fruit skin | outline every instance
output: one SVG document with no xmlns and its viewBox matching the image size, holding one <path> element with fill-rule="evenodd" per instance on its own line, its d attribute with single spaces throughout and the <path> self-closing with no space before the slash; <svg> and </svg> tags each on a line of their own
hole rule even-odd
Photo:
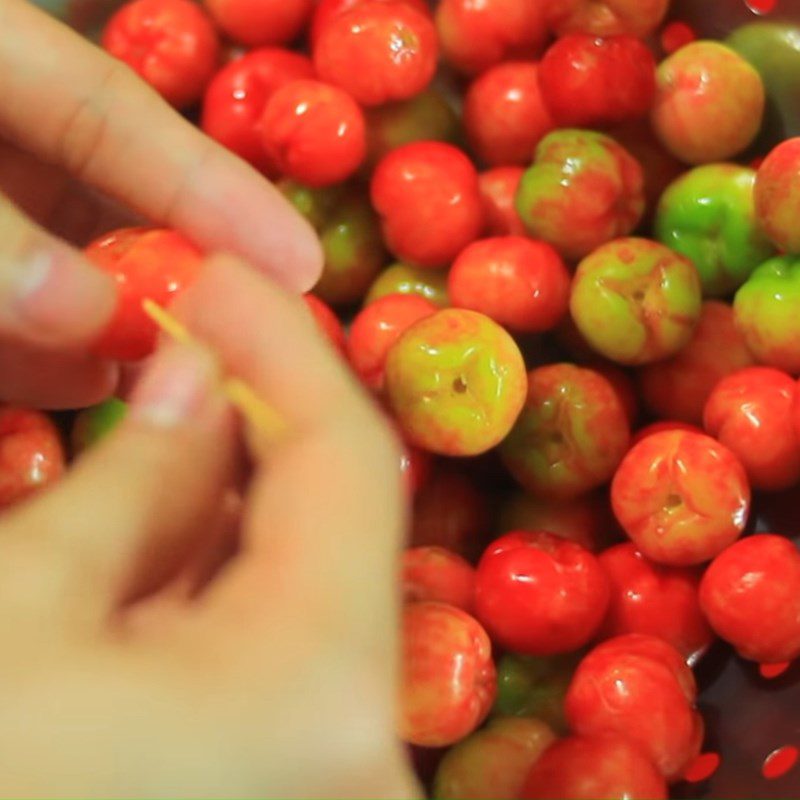
<svg viewBox="0 0 800 800">
<path fill-rule="evenodd" d="M 687 431 L 671 430 L 654 434 L 642 440 L 627 453 L 614 476 L 611 489 L 612 508 L 618 521 L 639 551 L 655 562 L 675 566 L 688 566 L 702 563 L 713 558 L 737 539 L 745 527 L 750 504 L 750 490 L 744 467 L 729 449 L 708 436 Z"/>
<path fill-rule="evenodd" d="M 707 432 L 738 456 L 754 489 L 773 491 L 790 488 L 800 480 L 800 439 L 794 425 L 794 415 L 797 404 L 797 384 L 789 375 L 776 369 L 765 367 L 750 367 L 727 376 L 716 385 L 707 402 L 704 414 L 704 426 Z"/>
<path fill-rule="evenodd" d="M 792 256 L 779 256 L 769 260 L 756 269 L 736 294 L 734 301 L 735 323 L 749 349 L 759 363 L 779 369 L 795 375 L 800 374 L 800 317 L 796 314 L 800 300 L 800 260 Z"/>
<path fill-rule="evenodd" d="M 71 442 L 73 454 L 77 455 L 95 445 L 117 427 L 126 416 L 128 407 L 125 402 L 117 398 L 112 398 L 89 408 L 83 409 L 76 416 L 71 431 Z"/>
<path fill-rule="evenodd" d="M 630 633 L 646 634 L 659 637 L 669 643 L 691 664 L 712 642 L 714 636 L 700 608 L 698 592 L 702 572 L 695 568 L 668 567 L 649 561 L 638 551 L 633 543 L 627 542 L 611 547 L 599 555 L 598 560 L 608 579 L 611 588 L 609 606 L 599 634 L 602 639 Z"/>
<path fill-rule="evenodd" d="M 278 88 L 293 80 L 314 78 L 314 71 L 310 59 L 303 55 L 283 48 L 268 47 L 252 51 L 231 62 L 217 72 L 209 84 L 204 96 L 201 123 L 203 131 L 270 177 L 276 177 L 277 168 L 263 148 L 260 126 L 264 109 L 269 99 Z"/>
<path fill-rule="evenodd" d="M 642 169 L 638 162 L 619 144 L 605 134 L 577 129 L 560 129 L 550 133 L 541 140 L 536 150 L 534 163 L 523 175 L 516 198 L 516 208 L 530 236 L 551 243 L 567 260 L 579 260 L 604 243 L 633 231 L 641 219 L 645 206 Z"/>
<path fill-rule="evenodd" d="M 379 299 L 367 305 L 352 321 L 347 346 L 349 360 L 354 369 L 366 386 L 376 391 L 382 391 L 384 383 L 384 367 L 389 350 L 397 340 L 412 324 L 436 312 L 437 308 L 433 303 L 417 295 L 407 294 L 392 294 Z"/>
<path fill-rule="evenodd" d="M 688 344 L 673 357 L 643 366 L 636 375 L 640 397 L 656 416 L 701 426 L 706 402 L 716 384 L 726 375 L 754 364 L 754 359 L 735 323 L 733 309 L 729 304 L 714 300 L 703 302 L 698 323 Z"/>
<path fill-rule="evenodd" d="M 559 740 L 542 753 L 529 773 L 519 797 L 523 800 L 596 800 L 600 798 L 624 798 L 628 800 L 667 800 L 668 788 L 663 778 L 643 750 L 625 737 L 614 734 L 598 734 L 590 736 L 572 736 Z"/>
<path fill-rule="evenodd" d="M 607 379 L 596 371 L 561 362 L 534 369 L 528 374 L 528 390 L 524 408 L 513 430 L 501 447 L 502 460 L 514 478 L 530 492 L 551 499 L 568 499 L 598 487 L 610 480 L 628 447 L 630 432 L 627 416 L 619 396 Z"/>
<path fill-rule="evenodd" d="M 791 541 L 775 534 L 756 534 L 733 544 L 719 555 L 707 569 L 700 587 L 700 602 L 707 619 L 719 636 L 733 645 L 741 657 L 762 663 L 773 664 L 792 661 L 800 655 L 800 555 Z"/>
<path fill-rule="evenodd" d="M 99 357 L 123 361 L 133 361 L 141 359 L 152 353 L 156 344 L 158 328 L 142 309 L 142 300 L 148 298 L 162 306 L 167 306 L 197 278 L 202 265 L 202 252 L 176 231 L 152 228 L 124 228 L 109 233 L 90 243 L 84 250 L 87 259 L 115 279 L 117 286 L 117 304 L 115 312 L 104 333 L 92 347 L 92 352 Z"/>
<path fill-rule="evenodd" d="M 727 160 L 743 151 L 755 138 L 761 126 L 765 103 L 764 87 L 758 72 L 732 49 L 718 42 L 703 40 L 686 45 L 664 60 L 657 69 L 657 94 L 651 118 L 655 132 L 666 148 L 683 161 L 694 165 Z"/>
<path fill-rule="evenodd" d="M 406 437 L 411 443 L 438 454 L 456 456 L 477 455 L 494 447 L 508 434 L 525 402 L 526 374 L 523 359 L 515 342 L 504 329 L 483 314 L 461 309 L 445 309 L 419 321 L 406 330 L 390 350 L 386 361 L 385 376 L 387 397 Z"/>
<path fill-rule="evenodd" d="M 688 259 L 659 243 L 641 238 L 630 237 L 615 240 L 598 248 L 580 263 L 574 277 L 570 302 L 571 315 L 579 331 L 595 351 L 619 364 L 640 365 L 666 358 L 679 352 L 691 339 L 701 313 L 701 285 L 696 269 Z"/>
<path fill-rule="evenodd" d="M 591 34 L 575 33 L 560 38 L 548 49 L 542 59 L 539 71 L 539 79 L 544 104 L 549 108 L 557 124 L 562 127 L 602 127 L 642 117 L 648 114 L 655 96 L 656 84 L 655 76 L 656 62 L 651 50 L 638 38 L 627 35 L 600 38 Z"/>
<path fill-rule="evenodd" d="M 310 17 L 314 0 L 202 0 L 217 24 L 229 37 L 242 44 L 252 47 L 281 44 L 288 44 L 298 37 Z"/>
<path fill-rule="evenodd" d="M 263 148 L 280 173 L 312 187 L 322 187 L 341 182 L 355 173 L 364 160 L 366 153 L 366 127 L 363 113 L 355 101 L 345 91 L 318 81 L 305 79 L 289 82 L 276 90 L 267 102 L 259 124 Z"/>
<path fill-rule="evenodd" d="M 0 411 L 0 509 L 6 509 L 22 501 L 60 479 L 66 469 L 64 449 L 58 431 L 48 415 L 36 410 L 11 406 L 1 406 Z"/>
<path fill-rule="evenodd" d="M 471 150 L 486 166 L 530 165 L 537 144 L 544 136 L 555 128 L 555 122 L 541 92 L 539 77 L 540 67 L 534 62 L 509 61 L 494 66 L 475 79 L 469 87 L 464 98 L 464 123 Z"/>
<path fill-rule="evenodd" d="M 645 37 L 656 30 L 666 14 L 669 0 L 607 0 L 601 3 L 594 0 L 547 0 L 546 6 L 548 23 L 553 31 L 560 37 L 572 33 L 583 33 L 603 37 L 626 34 Z"/>
<path fill-rule="evenodd" d="M 462 151 L 451 145 L 439 142 L 417 142 L 392 150 L 377 166 L 371 179 L 371 194 L 373 206 L 382 219 L 383 234 L 389 249 L 400 259 L 416 266 L 440 268 L 450 263 L 464 247 L 479 237 L 484 223 L 482 203 L 478 187 L 478 177 L 474 166 Z"/>
<path fill-rule="evenodd" d="M 418 268 L 399 263 L 395 263 L 384 270 L 375 278 L 364 299 L 366 305 L 384 296 L 397 293 L 402 294 L 418 295 L 428 300 L 441 309 L 449 306 L 446 275 L 427 269 Z"/>
<path fill-rule="evenodd" d="M 676 781 L 699 753 L 703 735 L 703 721 L 694 708 L 696 688 L 691 671 L 676 650 L 659 638 L 636 634 L 631 634 L 611 639 L 597 646 L 585 656 L 575 673 L 565 700 L 567 718 L 574 733 L 586 736 L 608 733 L 623 735 L 641 748 L 668 781 Z"/>
<path fill-rule="evenodd" d="M 199 100 L 218 63 L 220 47 L 216 32 L 209 18 L 197 5 L 189 0 L 134 0 L 125 4 L 110 17 L 102 34 L 102 47 L 113 56 L 124 62 L 146 81 L 169 103 L 179 109 L 184 109 Z"/>
<path fill-rule="evenodd" d="M 448 275 L 448 293 L 453 306 L 475 310 L 485 314 L 513 332 L 543 332 L 554 327 L 568 311 L 571 278 L 566 266 L 554 248 L 546 243 L 525 238 L 508 236 L 479 240 L 467 246 L 453 263 Z"/>
<path fill-rule="evenodd" d="M 343 326 L 334 312 L 325 302 L 312 294 L 305 294 L 303 298 L 312 314 L 321 332 L 341 355 L 346 355 L 346 336 Z"/>
<path fill-rule="evenodd" d="M 330 20 L 342 13 L 366 1 L 367 0 L 318 0 L 314 9 L 309 30 L 309 41 L 312 48 L 319 36 Z M 429 17 L 431 13 L 427 0 L 402 0 L 407 4 Z M 385 0 L 390 3 L 396 0 Z"/>
<path fill-rule="evenodd" d="M 524 171 L 522 167 L 509 166 L 490 169 L 479 174 L 479 188 L 483 204 L 486 223 L 484 232 L 489 236 L 527 236 L 527 231 L 516 209 L 515 200 Z"/>
<path fill-rule="evenodd" d="M 405 602 L 435 601 L 454 606 L 472 614 L 473 610 L 475 570 L 466 560 L 456 553 L 440 547 L 427 546 L 406 549 L 403 553 L 401 567 L 401 583 Z"/>
<path fill-rule="evenodd" d="M 451 748 L 441 761 L 434 779 L 432 797 L 441 799 L 458 798 L 462 800 L 485 800 L 490 797 L 496 800 L 517 800 L 522 786 L 531 768 L 541 754 L 556 737 L 544 722 L 536 719 L 512 718 L 498 718 L 490 721 L 487 726 Z"/>
<path fill-rule="evenodd" d="M 435 13 L 435 21 L 444 60 L 456 70 L 465 75 L 474 76 L 505 60 L 535 57 L 548 37 L 544 13 L 544 3 L 539 0 L 488 0 L 478 3 L 468 0 L 440 0 Z"/>
<path fill-rule="evenodd" d="M 399 709 L 399 736 L 403 741 L 425 747 L 441 747 L 449 745 L 469 735 L 483 722 L 493 703 L 496 690 L 496 677 L 489 638 L 478 622 L 464 611 L 442 603 L 421 602 L 405 605 L 402 621 L 402 652 Z"/>
<path fill-rule="evenodd" d="M 757 266 L 774 254 L 774 249 L 756 222 L 753 188 L 756 174 L 754 170 L 734 164 L 723 163 L 700 166 L 690 170 L 670 185 L 662 196 L 656 213 L 655 236 L 661 242 L 688 257 L 697 268 L 706 297 L 727 296 L 740 287 Z"/>
<path fill-rule="evenodd" d="M 772 149 L 757 170 L 754 189 L 754 204 L 758 223 L 767 236 L 782 250 L 789 253 L 800 253 L 800 232 L 796 223 L 800 210 L 800 192 L 797 188 L 797 177 L 800 173 L 800 136 L 785 140 Z"/>
<path fill-rule="evenodd" d="M 667 431 L 688 431 L 700 434 L 704 433 L 703 429 L 697 426 L 684 422 L 673 420 L 662 420 L 647 425 L 632 434 L 630 448 L 645 438 L 656 433 Z"/>
<path fill-rule="evenodd" d="M 401 449 L 400 462 L 401 473 L 408 495 L 413 498 L 428 481 L 432 470 L 432 457 L 427 452 L 403 442 Z M 402 438 L 399 433 L 397 438 Z"/>
<path fill-rule="evenodd" d="M 379 0 L 367 0 L 330 19 L 320 32 L 313 46 L 313 62 L 321 79 L 344 89 L 362 105 L 369 107 L 408 99 L 418 94 L 428 86 L 435 73 L 438 55 L 436 31 L 430 17 L 404 2 L 387 2 Z"/>
<path fill-rule="evenodd" d="M 553 655 L 572 652 L 585 644 L 594 636 L 604 617 L 609 597 L 608 581 L 595 556 L 578 545 L 549 533 L 516 531 L 502 536 L 487 547 L 478 565 L 475 582 L 475 614 L 494 642 L 506 650 L 525 655 Z"/>
</svg>

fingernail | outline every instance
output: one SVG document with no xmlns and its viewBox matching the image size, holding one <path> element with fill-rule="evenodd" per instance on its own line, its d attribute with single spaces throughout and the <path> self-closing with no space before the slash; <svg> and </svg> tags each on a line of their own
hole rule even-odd
<svg viewBox="0 0 800 800">
<path fill-rule="evenodd" d="M 116 289 L 112 279 L 71 253 L 54 248 L 38 250 L 18 259 L 2 271 L 2 292 L 8 300 L 8 306 L 17 319 L 11 322 L 23 328 L 21 332 L 39 341 L 56 343 L 63 347 L 75 346 L 86 343 L 99 334 L 112 315 L 116 302 Z"/>
<path fill-rule="evenodd" d="M 157 354 L 142 376 L 131 395 L 130 417 L 158 427 L 176 427 L 198 416 L 207 409 L 214 396 L 218 381 L 218 370 L 213 357 L 199 347 L 177 344 L 170 344 Z"/>
</svg>

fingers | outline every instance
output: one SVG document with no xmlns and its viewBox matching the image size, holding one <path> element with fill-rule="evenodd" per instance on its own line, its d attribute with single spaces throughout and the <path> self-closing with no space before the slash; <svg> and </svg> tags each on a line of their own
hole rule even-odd
<svg viewBox="0 0 800 800">
<path fill-rule="evenodd" d="M 193 128 L 125 67 L 23 0 L 4 0 L 0 5 L 0 91 L 5 101 L 0 106 L 0 132 L 45 160 L 64 166 L 79 177 L 158 223 L 178 228 L 207 250 L 237 253 L 276 278 L 289 289 L 306 290 L 317 280 L 322 268 L 321 248 L 309 225 L 290 206 L 280 193 L 247 165 Z"/>
<path fill-rule="evenodd" d="M 112 280 L 92 267 L 81 255 L 47 233 L 28 219 L 9 201 L 0 196 L 0 338 L 63 350 L 83 346 L 99 335 L 111 317 L 116 301 L 116 291 Z"/>
<path fill-rule="evenodd" d="M 85 455 L 60 484 L 10 517 L 0 541 L 0 548 L 21 541 L 37 544 L 48 555 L 42 562 L 55 572 L 46 604 L 93 624 L 103 621 L 120 605 L 158 589 L 179 570 L 203 536 L 205 521 L 213 518 L 226 485 L 234 440 L 231 417 L 217 390 L 215 369 L 208 356 L 194 349 L 175 345 L 165 349 L 153 362 L 133 395 L 129 414 L 118 430 Z"/>
</svg>

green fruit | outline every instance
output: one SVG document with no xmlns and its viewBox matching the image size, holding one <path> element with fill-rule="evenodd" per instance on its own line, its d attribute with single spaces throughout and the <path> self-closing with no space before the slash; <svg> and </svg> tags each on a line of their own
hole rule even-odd
<svg viewBox="0 0 800 800">
<path fill-rule="evenodd" d="M 381 272 L 370 287 L 365 298 L 365 305 L 389 294 L 418 294 L 441 308 L 449 307 L 449 298 L 447 292 L 447 275 L 441 271 L 414 267 L 401 263 L 395 263 Z"/>
<path fill-rule="evenodd" d="M 83 410 L 77 414 L 73 425 L 71 438 L 74 452 L 77 454 L 94 445 L 116 428 L 125 417 L 127 412 L 127 404 L 116 398 L 112 398 L 94 406 Z"/>
</svg>

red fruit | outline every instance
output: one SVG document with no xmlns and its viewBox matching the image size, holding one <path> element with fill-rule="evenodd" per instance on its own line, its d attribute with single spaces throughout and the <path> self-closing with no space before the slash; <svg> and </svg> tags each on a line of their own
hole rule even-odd
<svg viewBox="0 0 800 800">
<path fill-rule="evenodd" d="M 425 485 L 431 473 L 433 457 L 426 451 L 404 442 L 401 452 L 401 471 L 408 491 L 413 496 Z"/>
<path fill-rule="evenodd" d="M 656 63 L 652 52 L 641 40 L 631 36 L 616 36 L 605 39 L 586 34 L 571 34 L 560 39 L 547 50 L 540 64 L 539 79 L 543 101 L 550 110 L 554 119 L 560 126 L 589 127 L 605 126 L 646 116 L 653 102 L 656 88 Z"/>
<path fill-rule="evenodd" d="M 788 488 L 800 480 L 800 439 L 794 423 L 797 392 L 796 382 L 787 374 L 776 369 L 765 367 L 751 367 L 731 374 L 719 382 L 711 394 L 705 407 L 704 426 L 707 432 L 729 448 L 741 460 L 752 486 L 757 489 L 776 490 Z"/>
<path fill-rule="evenodd" d="M 312 313 L 321 332 L 342 355 L 346 355 L 346 336 L 343 326 L 334 312 L 326 303 L 312 294 L 305 294 L 304 300 Z"/>
<path fill-rule="evenodd" d="M 589 641 L 600 626 L 608 604 L 609 592 L 608 582 L 595 556 L 578 545 L 549 533 L 517 531 L 501 537 L 487 547 L 478 565 L 475 586 L 475 603 L 476 615 L 494 641 L 506 649 L 525 655 L 550 655 L 574 651 Z"/>
<path fill-rule="evenodd" d="M 626 738 L 613 734 L 598 734 L 591 736 L 571 736 L 554 743 L 539 757 L 530 772 L 520 795 L 521 800 L 596 800 L 600 798 L 623 798 L 627 800 L 666 800 L 668 792 L 664 779 L 643 750 Z"/>
<path fill-rule="evenodd" d="M 427 87 L 435 73 L 438 55 L 436 31 L 430 17 L 405 2 L 389 2 L 385 0 L 365 0 L 349 10 L 332 17 L 320 31 L 313 48 L 313 62 L 321 79 L 343 88 L 364 106 L 376 106 L 413 97 Z"/>
<path fill-rule="evenodd" d="M 487 236 L 526 236 L 527 232 L 515 206 L 515 198 L 524 171 L 522 167 L 496 167 L 479 174 L 479 188 L 483 204 Z"/>
<path fill-rule="evenodd" d="M 496 676 L 489 638 L 478 622 L 463 610 L 441 603 L 421 602 L 408 604 L 404 609 L 402 627 L 402 673 L 400 689 L 400 708 L 399 735 L 405 742 L 427 747 L 447 746 L 465 737 L 479 726 L 489 712 L 496 693 Z"/>
<path fill-rule="evenodd" d="M 336 87 L 314 80 L 297 80 L 283 86 L 275 91 L 267 102 L 260 124 L 263 145 L 268 157 L 273 161 L 280 172 L 311 187 L 323 187 L 345 180 L 359 168 L 366 154 L 365 120 L 361 109 L 347 93 Z"/>
<path fill-rule="evenodd" d="M 638 399 L 634 383 L 628 372 L 615 364 L 601 360 L 597 361 L 593 359 L 588 366 L 601 375 L 609 382 L 616 393 L 625 412 L 630 427 L 632 428 L 636 425 L 639 415 Z"/>
<path fill-rule="evenodd" d="M 309 39 L 312 49 L 324 27 L 326 27 L 330 20 L 342 13 L 368 0 L 319 0 L 314 10 L 309 31 Z M 425 15 L 430 17 L 431 13 L 427 0 L 401 0 Z M 394 3 L 397 0 L 385 0 Z"/>
<path fill-rule="evenodd" d="M 179 293 L 194 281 L 202 265 L 202 253 L 179 233 L 170 230 L 150 228 L 126 228 L 109 233 L 89 244 L 84 251 L 87 259 L 114 278 L 117 285 L 117 305 L 115 313 L 103 335 L 91 350 L 99 357 L 124 361 L 140 360 L 150 354 L 155 348 L 158 332 L 157 326 L 142 309 L 142 300 L 149 299 L 161 306 L 168 306 Z"/>
<path fill-rule="evenodd" d="M 663 420 L 644 426 L 633 434 L 630 445 L 632 447 L 643 439 L 651 435 L 665 431 L 687 431 L 700 434 L 704 432 L 701 428 L 682 422 L 670 420 Z"/>
<path fill-rule="evenodd" d="M 478 187 L 477 172 L 465 154 L 454 146 L 439 142 L 417 142 L 396 149 L 381 160 L 372 176 L 371 193 L 373 206 L 382 218 L 384 236 L 389 249 L 402 260 L 424 267 L 441 267 L 450 263 L 463 249 L 480 235 L 483 224 L 483 207 Z"/>
<path fill-rule="evenodd" d="M 364 383 L 371 389 L 382 390 L 384 381 L 384 367 L 389 350 L 406 329 L 415 322 L 436 312 L 438 307 L 419 295 L 403 294 L 390 294 L 373 301 L 363 308 L 351 323 L 348 344 L 348 355 L 351 364 Z"/>
<path fill-rule="evenodd" d="M 292 42 L 299 36 L 309 19 L 315 0 L 202 0 L 220 28 L 231 38 L 250 47 L 285 44 Z"/>
<path fill-rule="evenodd" d="M 5 406 L 0 409 L 0 508 L 5 509 L 25 499 L 61 477 L 65 469 L 65 453 L 57 428 L 46 414 L 35 410 Z"/>
<path fill-rule="evenodd" d="M 529 166 L 533 158 L 535 148 L 541 138 L 555 127 L 555 122 L 540 90 L 538 64 L 530 62 L 506 62 L 491 68 L 474 80 L 466 94 L 464 104 L 464 124 L 471 149 L 479 159 L 489 166 L 516 165 Z"/>
<path fill-rule="evenodd" d="M 692 674 L 679 653 L 659 638 L 628 634 L 596 646 L 581 662 L 574 675 L 566 696 L 565 709 L 569 724 L 576 735 L 591 736 L 608 733 L 625 736 L 641 747 L 668 781 L 676 780 L 699 753 L 703 735 L 702 719 L 693 707 L 696 690 Z"/>
<path fill-rule="evenodd" d="M 452 266 L 448 279 L 448 293 L 453 306 L 475 310 L 485 314 L 512 331 L 529 332 L 542 332 L 553 328 L 564 316 L 568 309 L 571 278 L 566 266 L 554 248 L 546 243 L 526 238 L 509 236 L 476 241 L 463 250 Z"/>
<path fill-rule="evenodd" d="M 300 54 L 281 48 L 263 48 L 249 53 L 233 61 L 217 73 L 209 85 L 204 98 L 201 127 L 210 136 L 269 176 L 274 176 L 277 170 L 267 155 L 262 144 L 261 119 L 268 100 L 277 89 L 294 80 L 313 78 L 314 72 L 310 59 Z"/>
<path fill-rule="evenodd" d="M 125 4 L 109 19 L 102 36 L 102 46 L 113 56 L 124 62 L 174 106 L 181 110 L 199 100 L 217 65 L 219 57 L 219 42 L 212 23 L 199 7 L 189 0 L 134 0 Z"/>
<path fill-rule="evenodd" d="M 623 543 L 608 549 L 599 556 L 599 561 L 609 579 L 611 590 L 609 608 L 599 635 L 605 638 L 631 633 L 647 634 L 664 639 L 690 661 L 708 647 L 713 639 L 713 634 L 700 608 L 698 594 L 701 572 L 694 568 L 666 567 L 647 560 L 632 543 Z"/>
<path fill-rule="evenodd" d="M 476 75 L 496 64 L 508 59 L 535 57 L 547 38 L 544 8 L 549 0 L 483 0 L 479 3 L 472 0 L 441 0 L 437 7 L 435 18 L 444 58 L 455 69 L 467 75 Z"/>
<path fill-rule="evenodd" d="M 572 33 L 583 33 L 598 36 L 611 36 L 623 34 L 644 37 L 654 32 L 664 18 L 669 6 L 669 0 L 547 0 L 546 6 L 548 23 L 557 35 L 562 36 Z"/>
<path fill-rule="evenodd" d="M 735 543 L 718 556 L 707 569 L 700 586 L 700 604 L 709 622 L 718 635 L 733 645 L 742 657 L 762 663 L 771 664 L 792 661 L 800 656 L 800 556 L 792 542 L 781 536 L 770 534 L 756 534 Z"/>
<path fill-rule="evenodd" d="M 630 449 L 620 465 L 612 482 L 611 496 L 614 513 L 627 534 L 645 556 L 659 563 L 680 566 L 698 564 L 711 559 L 736 540 L 745 528 L 750 502 L 750 491 L 745 471 L 737 457 L 726 447 L 707 436 L 690 432 L 671 430 L 649 436 Z"/>
<path fill-rule="evenodd" d="M 475 570 L 467 561 L 457 554 L 440 547 L 429 546 L 406 549 L 402 559 L 402 581 L 403 595 L 406 602 L 434 601 L 449 604 L 472 614 L 475 577 Z"/>
</svg>

